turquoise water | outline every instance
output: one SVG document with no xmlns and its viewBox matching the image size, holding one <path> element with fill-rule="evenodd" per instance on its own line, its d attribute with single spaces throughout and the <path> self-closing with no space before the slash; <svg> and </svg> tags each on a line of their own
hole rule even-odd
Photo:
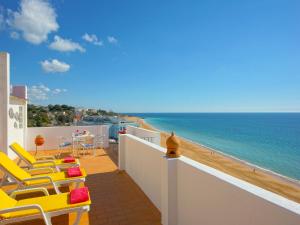
<svg viewBox="0 0 300 225">
<path fill-rule="evenodd" d="M 169 132 L 173 131 L 180 136 L 198 143 L 215 149 L 222 152 L 275 172 L 295 179 L 300 180 L 300 113 L 140 113 L 131 115 L 142 117 L 149 123 L 160 130 Z"/>
</svg>

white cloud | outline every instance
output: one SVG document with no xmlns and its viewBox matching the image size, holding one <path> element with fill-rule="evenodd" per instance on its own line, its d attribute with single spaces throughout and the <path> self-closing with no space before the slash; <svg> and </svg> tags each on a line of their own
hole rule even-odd
<svg viewBox="0 0 300 225">
<path fill-rule="evenodd" d="M 67 90 L 65 89 L 59 89 L 57 88 L 53 90 L 52 91 L 53 94 L 57 94 L 65 92 L 67 92 Z"/>
<path fill-rule="evenodd" d="M 88 35 L 90 34 L 85 33 L 82 37 L 85 41 L 92 43 L 95 45 L 102 46 L 103 44 L 103 42 L 102 41 L 98 39 L 98 37 L 94 34 Z"/>
<path fill-rule="evenodd" d="M 54 38 L 54 40 L 49 46 L 51 49 L 63 52 L 67 52 L 72 51 L 70 52 L 76 51 L 85 52 L 86 50 L 79 44 L 75 42 L 74 42 L 70 39 L 64 39 L 56 35 Z"/>
<path fill-rule="evenodd" d="M 38 86 L 40 87 L 40 88 L 47 92 L 50 92 L 50 88 L 46 87 L 46 86 L 42 84 Z"/>
<path fill-rule="evenodd" d="M 62 62 L 56 59 L 52 59 L 54 60 L 45 60 L 41 62 L 41 65 L 44 71 L 48 73 L 62 73 L 66 72 L 70 69 L 70 65 L 64 62 Z"/>
<path fill-rule="evenodd" d="M 11 38 L 16 40 L 20 38 L 20 34 L 18 32 L 12 31 L 10 34 L 10 36 Z"/>
<path fill-rule="evenodd" d="M 33 44 L 39 44 L 47 40 L 49 34 L 58 30 L 59 26 L 56 20 L 57 14 L 56 16 L 55 10 L 50 3 L 46 0 L 21 0 L 20 6 L 19 10 L 14 12 L 9 9 L 9 14 L 8 23 L 10 27 L 22 33 L 22 37 L 27 41 Z"/>
<path fill-rule="evenodd" d="M 50 88 L 42 84 L 39 85 L 34 85 L 28 88 L 28 97 L 31 102 L 33 101 L 37 101 L 46 100 L 51 96 L 57 95 L 68 91 L 66 89 L 62 89 L 56 88 L 51 90 Z"/>
<path fill-rule="evenodd" d="M 117 44 L 118 42 L 118 41 L 115 37 L 111 36 L 108 36 L 107 39 L 109 43 L 113 44 Z"/>
<path fill-rule="evenodd" d="M 47 87 L 43 85 L 39 85 L 37 86 L 35 85 L 28 88 L 28 96 L 29 100 L 44 100 L 48 99 L 48 95 L 50 91 L 51 90 Z"/>
</svg>

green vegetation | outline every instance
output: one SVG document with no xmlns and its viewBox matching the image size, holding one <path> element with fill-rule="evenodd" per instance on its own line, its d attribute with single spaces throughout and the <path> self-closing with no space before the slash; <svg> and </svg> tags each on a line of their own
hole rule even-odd
<svg viewBox="0 0 300 225">
<path fill-rule="evenodd" d="M 28 111 L 28 127 L 32 127 L 53 126 L 66 126 L 70 125 L 73 121 L 73 120 L 75 113 L 75 108 L 70 106 L 64 105 L 58 105 L 38 106 L 30 104 L 29 103 L 27 113 Z"/>
<path fill-rule="evenodd" d="M 106 111 L 101 109 L 95 110 L 92 109 L 76 111 L 75 107 L 66 105 L 65 104 L 61 105 L 57 105 L 39 106 L 31 104 L 28 104 L 28 108 L 27 112 L 28 118 L 28 127 L 35 127 L 58 126 L 68 126 L 72 125 L 76 113 L 80 113 L 83 116 L 114 116 L 119 114 L 110 111 Z"/>
<path fill-rule="evenodd" d="M 91 116 L 101 116 L 99 115 L 108 116 L 116 116 L 120 115 L 112 111 L 106 111 L 101 109 L 97 109 L 99 110 L 96 110 L 96 112 L 92 110 L 88 110 L 86 111 L 86 115 Z"/>
</svg>

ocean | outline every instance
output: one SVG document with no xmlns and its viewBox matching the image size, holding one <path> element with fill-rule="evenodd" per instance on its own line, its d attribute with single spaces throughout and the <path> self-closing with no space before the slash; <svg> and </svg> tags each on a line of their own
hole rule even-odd
<svg viewBox="0 0 300 225">
<path fill-rule="evenodd" d="M 135 113 L 130 115 L 141 117 L 148 123 L 160 130 L 168 132 L 174 131 L 177 135 L 239 159 L 294 179 L 300 180 L 300 113 Z"/>
</svg>

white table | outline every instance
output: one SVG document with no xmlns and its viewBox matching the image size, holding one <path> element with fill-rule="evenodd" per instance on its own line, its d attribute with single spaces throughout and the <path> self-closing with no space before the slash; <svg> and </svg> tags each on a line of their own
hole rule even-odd
<svg viewBox="0 0 300 225">
<path fill-rule="evenodd" d="M 78 150 L 79 145 L 82 143 L 86 143 L 88 139 L 89 140 L 94 139 L 95 135 L 87 133 L 88 134 L 80 134 L 78 135 L 72 134 L 72 140 L 73 156 L 74 154 L 74 150 L 77 150 Z M 78 155 L 78 151 L 77 151 L 77 155 Z"/>
</svg>

